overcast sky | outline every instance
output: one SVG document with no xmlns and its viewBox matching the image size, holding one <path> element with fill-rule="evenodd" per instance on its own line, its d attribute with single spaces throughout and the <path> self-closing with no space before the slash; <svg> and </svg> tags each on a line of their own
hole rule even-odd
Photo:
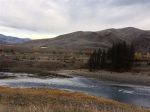
<svg viewBox="0 0 150 112">
<path fill-rule="evenodd" d="M 140 28 L 146 30 L 150 30 L 150 0 L 0 0 L 0 33 L 2 34 L 15 36 L 20 37 L 27 37 L 35 39 L 40 38 L 50 38 L 62 34 L 81 30 L 86 31 L 96 31 L 105 29 L 110 28 L 133 27 Z"/>
</svg>

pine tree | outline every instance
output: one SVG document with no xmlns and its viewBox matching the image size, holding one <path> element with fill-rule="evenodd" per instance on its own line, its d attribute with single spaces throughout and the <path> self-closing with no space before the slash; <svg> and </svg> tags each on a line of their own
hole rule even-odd
<svg viewBox="0 0 150 112">
<path fill-rule="evenodd" d="M 90 71 L 95 70 L 102 69 L 106 69 L 108 67 L 112 69 L 113 70 L 117 71 L 126 70 L 130 70 L 132 68 L 134 59 L 134 48 L 133 44 L 129 45 L 125 42 L 122 42 L 118 43 L 114 43 L 111 48 L 107 50 L 107 53 L 104 49 L 103 51 L 100 49 L 94 51 L 91 55 L 88 62 L 88 66 Z"/>
<path fill-rule="evenodd" d="M 103 70 L 106 66 L 106 58 L 107 56 L 105 50 L 103 50 L 101 58 L 101 62 L 100 65 L 101 63 L 101 67 Z"/>
<path fill-rule="evenodd" d="M 98 65 L 98 69 L 102 68 L 101 67 L 101 61 L 102 55 L 102 51 L 99 47 L 99 49 L 97 53 L 97 57 L 98 57 L 97 61 Z"/>
<path fill-rule="evenodd" d="M 123 42 L 119 43 L 113 44 L 112 48 L 109 50 L 108 51 L 109 56 L 110 54 L 109 58 L 111 61 L 111 66 L 113 70 L 117 70 L 118 71 L 123 70 L 127 70 L 131 69 L 133 61 L 134 55 L 134 53 L 133 46 L 126 44 L 126 42 Z"/>
</svg>

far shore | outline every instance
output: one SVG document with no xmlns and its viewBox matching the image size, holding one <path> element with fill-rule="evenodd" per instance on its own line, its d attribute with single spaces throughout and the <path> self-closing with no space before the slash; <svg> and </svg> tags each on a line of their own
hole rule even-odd
<svg viewBox="0 0 150 112">
<path fill-rule="evenodd" d="M 123 72 L 117 73 L 119 72 L 114 72 L 102 70 L 97 71 L 93 72 L 88 71 L 90 70 L 84 69 L 77 69 L 69 70 L 65 69 L 59 70 L 51 70 L 35 69 L 22 69 L 24 70 L 18 69 L 11 69 L 10 71 L 6 71 L 4 72 L 20 73 L 24 73 L 35 74 L 35 76 L 39 77 L 43 77 L 48 76 L 52 78 L 71 78 L 75 76 L 81 76 L 89 78 L 94 78 L 98 80 L 105 81 L 110 81 L 116 83 L 126 84 L 141 85 L 146 86 L 150 86 L 150 71 L 148 70 L 149 71 L 131 72 Z"/>
<path fill-rule="evenodd" d="M 101 71 L 90 72 L 86 69 L 79 69 L 77 70 L 62 70 L 56 71 L 56 73 L 69 74 L 67 75 L 76 76 L 81 76 L 89 78 L 94 78 L 98 80 L 105 81 L 110 81 L 115 83 L 130 84 L 137 85 L 150 86 L 150 72 L 123 72 L 121 73 L 108 71 L 100 70 Z"/>
</svg>

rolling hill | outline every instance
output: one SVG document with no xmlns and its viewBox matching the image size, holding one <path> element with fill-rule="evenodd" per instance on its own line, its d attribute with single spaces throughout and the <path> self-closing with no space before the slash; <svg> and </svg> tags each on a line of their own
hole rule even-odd
<svg viewBox="0 0 150 112">
<path fill-rule="evenodd" d="M 30 41 L 30 39 L 28 38 L 20 38 L 9 36 L 7 36 L 0 34 L 0 44 L 15 44 L 22 43 Z"/>
<path fill-rule="evenodd" d="M 24 45 L 32 47 L 43 47 L 41 46 L 50 47 L 58 48 L 71 49 L 76 49 L 95 48 L 106 48 L 110 47 L 113 43 L 118 42 L 125 41 L 128 43 L 129 43 L 133 42 L 136 50 L 144 52 L 150 51 L 150 31 L 147 31 L 131 27 L 126 27 L 128 28 L 116 29 L 108 29 L 100 31 L 94 32 L 89 32 L 91 31 L 86 32 L 80 31 L 67 34 L 61 35 L 57 37 L 48 39 L 35 40 L 22 44 Z"/>
</svg>

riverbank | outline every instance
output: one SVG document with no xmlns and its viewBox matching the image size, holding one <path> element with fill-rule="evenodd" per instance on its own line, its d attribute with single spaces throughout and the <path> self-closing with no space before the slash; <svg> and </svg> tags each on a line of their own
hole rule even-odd
<svg viewBox="0 0 150 112">
<path fill-rule="evenodd" d="M 84 69 L 80 69 L 76 70 L 62 70 L 56 71 L 56 73 L 69 74 L 72 76 L 82 76 L 90 78 L 93 78 L 104 81 L 109 81 L 117 83 L 130 84 L 139 85 L 150 86 L 150 73 L 149 71 L 145 72 L 122 72 L 124 73 L 113 72 L 101 70 L 102 71 L 89 72 L 88 70 Z"/>
<path fill-rule="evenodd" d="M 39 69 L 35 68 L 37 69 L 33 68 L 28 69 L 24 68 L 26 69 L 15 69 L 7 70 L 3 71 L 5 70 L 0 71 L 0 79 L 9 78 L 11 78 L 11 74 L 10 76 L 3 75 L 3 73 L 19 73 L 23 74 L 21 73 L 26 74 L 31 74 L 31 77 L 41 77 L 45 78 L 43 77 L 48 78 L 72 78 L 72 76 L 67 74 L 59 73 L 58 73 L 55 71 L 51 71 Z"/>
<path fill-rule="evenodd" d="M 40 69 L 31 68 L 29 69 L 12 69 L 6 72 L 17 73 L 25 73 L 34 74 L 34 77 L 46 77 L 48 76 L 50 78 L 72 78 L 74 76 L 81 76 L 89 78 L 94 78 L 98 80 L 105 81 L 110 81 L 115 83 L 130 84 L 137 85 L 150 86 L 150 72 L 149 68 L 145 70 L 138 71 L 122 72 L 116 72 L 100 70 L 101 71 L 90 72 L 89 70 L 85 69 L 81 69 L 65 70 L 66 69 L 58 70 L 49 70 L 51 71 Z"/>
<path fill-rule="evenodd" d="M 114 101 L 110 100 L 107 100 L 103 98 L 99 98 L 92 96 L 87 95 L 79 93 L 72 93 L 67 91 L 48 89 L 19 89 L 15 88 L 15 89 L 10 88 L 6 88 L 0 87 L 0 111 L 5 112 L 113 112 L 150 112 L 150 110 L 148 110 L 131 106 Z"/>
</svg>

